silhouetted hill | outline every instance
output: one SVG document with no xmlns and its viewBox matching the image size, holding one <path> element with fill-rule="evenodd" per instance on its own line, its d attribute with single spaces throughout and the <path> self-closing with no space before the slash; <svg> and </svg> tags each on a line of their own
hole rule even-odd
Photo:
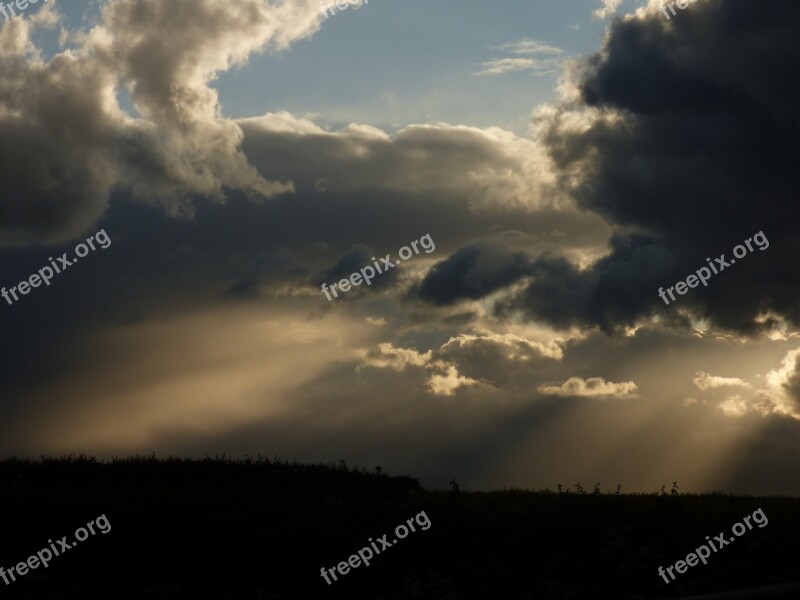
<svg viewBox="0 0 800 600">
<path fill-rule="evenodd" d="M 491 492 L 426 491 L 413 478 L 363 472 L 340 465 L 305 465 L 276 460 L 179 459 L 131 458 L 105 463 L 81 457 L 31 462 L 12 459 L 0 462 L 0 507 L 3 517 L 0 565 L 7 570 L 64 536 L 73 541 L 76 529 L 104 515 L 112 528 L 106 535 L 98 531 L 68 551 L 7 585 L 0 579 L 0 595 L 10 599 L 229 599 L 266 600 L 314 598 L 419 599 L 659 598 L 734 589 L 800 580 L 796 549 L 800 519 L 800 499 L 737 497 L 720 494 L 660 496 L 537 492 L 515 490 Z M 657 568 L 671 566 L 712 537 L 761 508 L 769 524 L 746 531 L 743 535 L 667 585 L 658 575 Z M 332 568 L 374 543 L 383 535 L 392 546 L 328 585 L 320 574 L 321 567 Z M 397 542 L 395 527 L 411 520 L 416 530 Z"/>
</svg>

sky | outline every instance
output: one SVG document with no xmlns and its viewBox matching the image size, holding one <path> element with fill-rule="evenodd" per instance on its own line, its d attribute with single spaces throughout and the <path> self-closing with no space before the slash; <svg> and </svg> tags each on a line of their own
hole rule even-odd
<svg viewBox="0 0 800 600">
<path fill-rule="evenodd" d="M 790 0 L 704 0 L 665 15 L 660 1 L 376 0 L 323 17 L 318 0 L 111 0 L 93 2 L 50 1 L 3 22 L 0 39 L 0 321 L 2 329 L 0 455 L 268 455 L 314 462 L 335 461 L 419 477 L 424 485 L 445 488 L 453 476 L 463 488 L 549 487 L 600 482 L 604 490 L 655 491 L 677 480 L 681 491 L 719 490 L 757 494 L 800 494 L 800 245 L 792 207 L 798 192 L 797 39 L 800 5 Z"/>
</svg>

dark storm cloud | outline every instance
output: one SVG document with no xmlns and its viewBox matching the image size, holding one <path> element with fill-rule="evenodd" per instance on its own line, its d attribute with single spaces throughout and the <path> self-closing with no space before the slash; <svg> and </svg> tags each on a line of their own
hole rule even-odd
<svg viewBox="0 0 800 600">
<path fill-rule="evenodd" d="M 768 311 L 786 317 L 793 326 L 800 325 L 800 240 L 794 223 L 800 183 L 796 165 L 800 157 L 799 86 L 793 74 L 800 59 L 800 4 L 790 1 L 709 0 L 668 21 L 655 11 L 614 23 L 603 50 L 590 60 L 577 87 L 578 101 L 562 105 L 539 120 L 537 125 L 562 175 L 562 183 L 582 207 L 599 214 L 620 230 L 609 255 L 582 272 L 562 260 L 544 257 L 536 262 L 534 282 L 511 303 L 532 316 L 559 325 L 597 325 L 608 330 L 630 324 L 654 311 L 688 308 L 720 327 L 752 333 L 761 327 L 754 319 Z M 731 256 L 732 248 L 762 230 L 771 243 L 768 251 L 753 254 L 667 308 L 656 295 L 659 286 L 669 287 L 704 265 L 706 257 Z"/>
<path fill-rule="evenodd" d="M 500 244 L 494 242 L 479 240 L 459 249 L 449 257 L 432 267 L 420 284 L 416 293 L 423 300 L 439 305 L 449 305 L 464 299 L 476 300 L 517 281 L 532 270 L 530 260 L 526 253 L 512 251 Z"/>
<path fill-rule="evenodd" d="M 640 310 L 638 294 L 643 282 L 649 281 L 649 288 L 657 288 L 661 280 L 650 270 L 653 264 L 669 264 L 671 258 L 666 249 L 644 236 L 632 235 L 627 237 L 613 236 L 611 244 L 611 253 L 597 262 L 591 269 L 580 270 L 561 256 L 545 255 L 536 259 L 531 268 L 532 282 L 518 295 L 498 303 L 497 310 L 501 314 L 521 310 L 533 318 L 548 322 L 560 328 L 600 326 L 604 331 L 612 331 L 617 324 L 634 322 Z"/>
<path fill-rule="evenodd" d="M 337 283 L 343 279 L 349 279 L 352 274 L 358 272 L 366 266 L 374 267 L 374 262 L 378 262 L 379 266 L 383 264 L 370 247 L 358 244 L 354 246 L 339 257 L 336 262 L 317 276 L 313 282 L 314 285 Z M 379 289 L 387 287 L 397 282 L 400 267 L 396 266 L 375 276 L 369 286 L 361 285 L 360 290 L 366 290 L 372 288 Z M 354 286 L 351 291 L 360 291 Z"/>
</svg>

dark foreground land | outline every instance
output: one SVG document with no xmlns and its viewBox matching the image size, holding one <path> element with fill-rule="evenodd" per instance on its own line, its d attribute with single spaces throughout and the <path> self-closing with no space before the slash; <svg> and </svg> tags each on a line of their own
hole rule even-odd
<svg viewBox="0 0 800 600">
<path fill-rule="evenodd" d="M 507 491 L 486 493 L 423 491 L 414 479 L 365 473 L 341 467 L 290 464 L 266 459 L 241 461 L 128 459 L 102 464 L 89 458 L 34 461 L 0 461 L 0 566 L 9 569 L 65 535 L 71 543 L 76 529 L 104 514 L 111 526 L 110 533 L 95 535 L 8 585 L 0 579 L 0 597 L 12 599 L 233 599 L 262 600 L 335 598 L 362 599 L 470 599 L 493 600 L 583 598 L 668 598 L 800 581 L 797 547 L 800 531 L 800 499 L 739 497 L 719 494 L 675 496 Z M 656 570 L 673 564 L 723 530 L 729 538 L 732 525 L 759 508 L 769 517 L 768 526 L 754 528 L 666 586 Z M 431 521 L 430 529 L 417 531 L 328 586 L 320 575 L 321 567 L 333 567 L 386 533 L 388 542 L 395 539 L 394 528 L 423 511 Z"/>
</svg>

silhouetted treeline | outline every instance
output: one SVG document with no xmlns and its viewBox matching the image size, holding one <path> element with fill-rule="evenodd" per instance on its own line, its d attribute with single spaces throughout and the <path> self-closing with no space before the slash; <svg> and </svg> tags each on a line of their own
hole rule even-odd
<svg viewBox="0 0 800 600">
<path fill-rule="evenodd" d="M 668 495 L 585 494 L 514 490 L 485 492 L 423 490 L 416 479 L 348 468 L 346 464 L 308 465 L 263 458 L 230 461 L 222 457 L 194 460 L 139 457 L 102 462 L 86 457 L 28 461 L 12 459 L 0 462 L 1 566 L 8 569 L 65 535 L 72 540 L 75 530 L 104 513 L 113 528 L 107 535 L 96 535 L 7 586 L 0 579 L 0 596 L 12 599 L 229 599 L 266 600 L 317 598 L 500 600 L 554 598 L 661 598 L 800 580 L 796 549 L 800 527 L 800 499 L 737 497 L 722 494 Z M 709 565 L 693 567 L 667 586 L 657 574 L 657 567 L 673 565 L 710 537 L 725 531 L 760 507 L 770 521 L 764 528 L 755 528 L 709 558 Z M 321 567 L 332 568 L 384 534 L 395 539 L 394 528 L 424 510 L 433 526 L 413 534 L 328 586 L 320 575 Z"/>
</svg>

